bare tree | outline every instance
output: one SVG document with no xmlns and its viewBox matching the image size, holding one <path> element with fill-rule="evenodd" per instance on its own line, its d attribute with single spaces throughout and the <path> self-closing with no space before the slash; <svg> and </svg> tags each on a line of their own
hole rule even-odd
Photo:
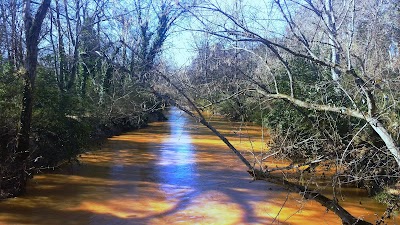
<svg viewBox="0 0 400 225">
<path fill-rule="evenodd" d="M 309 102 L 295 96 L 292 91 L 288 93 L 278 93 L 269 89 L 259 88 L 259 93 L 268 98 L 284 100 L 302 108 L 324 112 L 333 112 L 363 120 L 377 133 L 396 162 L 400 167 L 400 151 L 393 136 L 389 131 L 388 126 L 381 118 L 387 108 L 383 109 L 378 108 L 377 101 L 383 90 L 374 85 L 372 77 L 362 66 L 355 62 L 361 58 L 366 57 L 370 60 L 369 48 L 361 55 L 352 47 L 356 44 L 354 38 L 357 34 L 355 29 L 357 16 L 354 1 L 346 1 L 344 5 L 334 5 L 332 1 L 327 1 L 316 4 L 310 1 L 301 2 L 293 1 L 275 1 L 289 27 L 289 33 L 283 39 L 269 38 L 262 34 L 259 29 L 254 28 L 257 21 L 249 22 L 245 20 L 236 18 L 234 14 L 223 9 L 218 5 L 210 2 L 198 8 L 218 13 L 226 19 L 223 23 L 215 25 L 219 30 L 215 31 L 205 30 L 204 31 L 233 41 L 248 42 L 257 42 L 266 46 L 285 67 L 290 77 L 292 69 L 288 63 L 291 57 L 303 58 L 318 66 L 331 70 L 332 80 L 339 85 L 341 93 L 349 99 L 351 105 L 330 105 L 317 102 Z M 290 2 L 312 18 L 308 26 L 316 25 L 314 32 L 308 32 L 303 29 L 304 25 L 299 25 L 293 18 L 292 12 L 287 6 Z M 205 24 L 207 19 L 198 18 Z M 372 3 L 363 6 L 370 8 Z M 323 54 L 328 50 L 330 54 Z M 348 83 L 353 80 L 353 84 Z M 357 87 L 356 92 L 353 87 Z"/>
<path fill-rule="evenodd" d="M 14 162 L 15 167 L 15 176 L 12 180 L 14 181 L 14 190 L 10 195 L 16 195 L 24 192 L 28 176 L 26 165 L 26 161 L 31 151 L 30 146 L 30 133 L 33 102 L 33 94 L 35 85 L 36 71 L 38 59 L 38 53 L 39 37 L 43 21 L 50 5 L 50 0 L 43 0 L 33 18 L 32 15 L 32 5 L 30 0 L 25 0 L 24 5 L 25 40 L 27 45 L 23 77 L 24 81 L 24 86 L 21 115 L 17 137 Z"/>
<path fill-rule="evenodd" d="M 369 1 L 358 4 L 351 0 L 339 3 L 332 1 L 302 1 L 276 0 L 266 12 L 276 11 L 281 14 L 277 20 L 285 22 L 285 28 L 277 31 L 270 30 L 264 22 L 277 19 L 263 17 L 250 10 L 251 6 L 242 5 L 241 14 L 213 1 L 208 1 L 191 12 L 205 28 L 195 30 L 219 37 L 233 42 L 258 43 L 255 48 L 244 47 L 249 52 L 256 53 L 263 45 L 268 52 L 258 57 L 267 63 L 242 73 L 242 88 L 237 93 L 243 94 L 245 89 L 253 92 L 260 96 L 263 107 L 268 107 L 269 102 L 281 101 L 291 106 L 291 110 L 297 111 L 312 128 L 319 136 L 310 136 L 286 147 L 293 149 L 300 145 L 313 151 L 311 155 L 318 158 L 317 162 L 310 158 L 306 160 L 315 166 L 320 163 L 318 157 L 322 154 L 324 160 L 330 160 L 338 169 L 332 179 L 334 188 L 342 182 L 338 176 L 350 178 L 350 182 L 366 180 L 377 180 L 380 175 L 390 180 L 390 176 L 395 176 L 400 167 L 399 132 L 392 124 L 398 124 L 398 117 L 394 116 L 398 111 L 397 94 L 393 94 L 398 87 L 397 75 L 389 70 L 392 64 L 388 59 L 397 52 L 396 42 L 392 37 L 393 27 L 384 16 L 393 15 L 392 3 Z M 272 169 L 265 168 L 252 174 L 256 177 L 268 178 Z M 347 121 L 348 130 L 341 137 L 340 124 L 338 120 Z M 362 135 L 369 135 L 369 140 L 360 144 L 355 142 Z M 388 162 L 380 162 L 379 157 L 386 154 L 392 156 Z M 314 76 L 304 77 L 304 71 L 299 71 L 302 66 Z M 262 75 L 254 69 L 264 68 Z M 354 173 L 356 167 L 364 174 Z M 213 102 L 218 103 L 228 98 L 222 98 Z M 343 222 L 352 224 L 351 219 Z M 369 141 L 377 136 L 379 140 Z M 330 151 L 323 149 L 329 145 Z M 289 168 L 278 168 L 285 170 Z M 341 140 L 344 136 L 346 140 Z M 262 160 L 257 161 L 262 164 Z"/>
</svg>

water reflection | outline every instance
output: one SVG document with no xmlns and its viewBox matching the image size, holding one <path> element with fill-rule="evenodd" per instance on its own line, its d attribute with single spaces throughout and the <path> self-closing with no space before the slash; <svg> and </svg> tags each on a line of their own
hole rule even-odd
<svg viewBox="0 0 400 225">
<path fill-rule="evenodd" d="M 0 224 L 65 224 L 69 225 L 91 224 L 95 225 L 134 224 L 227 224 L 231 225 L 242 224 L 289 224 L 293 225 L 312 224 L 341 224 L 337 217 L 313 201 L 302 201 L 298 193 L 287 193 L 282 187 L 264 182 L 251 182 L 245 168 L 223 143 L 205 128 L 199 125 L 177 110 L 172 108 L 167 122 L 152 123 L 149 127 L 110 138 L 100 150 L 82 155 L 82 165 L 72 174 L 49 174 L 37 176 L 29 185 L 28 194 L 22 197 L 0 202 Z M 357 196 L 353 190 L 343 190 L 349 196 L 343 204 L 349 211 L 372 222 L 376 219 L 375 212 L 379 215 L 384 211 L 384 207 L 363 195 Z M 230 124 L 223 120 L 213 122 L 243 153 L 258 143 L 246 146 L 243 136 L 238 136 L 232 129 L 240 124 Z M 260 136 L 259 126 L 247 126 L 242 134 Z M 393 218 L 392 225 L 397 222 Z"/>
<path fill-rule="evenodd" d="M 157 164 L 157 172 L 161 188 L 165 193 L 168 198 L 172 198 L 183 189 L 190 189 L 197 186 L 196 181 L 196 164 L 195 162 L 196 154 L 188 128 L 189 119 L 185 116 L 178 109 L 174 108 L 170 110 L 168 123 L 170 129 L 168 137 L 164 140 L 162 142 L 160 146 L 160 155 Z"/>
</svg>

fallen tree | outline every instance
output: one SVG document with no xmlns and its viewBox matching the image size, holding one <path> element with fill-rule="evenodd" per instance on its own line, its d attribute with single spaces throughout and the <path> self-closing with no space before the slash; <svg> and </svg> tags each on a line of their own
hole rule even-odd
<svg viewBox="0 0 400 225">
<path fill-rule="evenodd" d="M 316 201 L 337 215 L 345 225 L 371 225 L 373 224 L 355 217 L 346 210 L 334 199 L 330 199 L 318 192 L 301 185 L 293 183 L 281 177 L 276 177 L 271 174 L 269 170 L 262 171 L 255 168 L 251 164 L 222 134 L 209 123 L 207 121 L 192 99 L 181 89 L 176 85 L 164 74 L 158 71 L 157 74 L 170 84 L 187 102 L 191 109 L 195 111 L 195 113 L 179 104 L 172 98 L 170 96 L 159 93 L 153 89 L 152 92 L 172 105 L 174 105 L 205 126 L 210 130 L 228 146 L 231 151 L 235 154 L 248 169 L 248 173 L 252 176 L 254 180 L 262 180 L 283 186 L 289 190 L 298 193 L 307 199 Z M 289 167 L 279 168 L 281 169 L 292 169 L 293 165 Z M 298 167 L 315 163 L 314 161 L 307 164 L 302 164 Z"/>
<path fill-rule="evenodd" d="M 232 145 L 228 139 L 209 123 L 202 113 L 200 109 L 186 92 L 171 80 L 167 75 L 160 71 L 153 69 L 153 79 L 160 78 L 167 82 L 168 86 L 173 87 L 169 91 L 175 92 L 175 96 L 173 93 L 160 92 L 154 85 L 139 83 L 142 88 L 155 95 L 159 100 L 163 100 L 168 104 L 176 107 L 183 111 L 191 117 L 208 128 L 211 131 L 222 141 L 226 144 L 231 151 L 236 155 L 247 168 L 247 170 L 254 180 L 262 180 L 283 186 L 289 190 L 298 193 L 307 199 L 318 201 L 323 206 L 330 210 L 334 213 L 342 220 L 343 224 L 350 225 L 362 225 L 373 224 L 355 217 L 346 210 L 335 200 L 330 199 L 318 192 L 301 185 L 293 183 L 283 178 L 279 178 L 271 175 L 270 171 L 257 169 Z M 108 59 L 105 54 L 100 54 L 117 68 L 122 71 L 129 74 L 133 77 L 139 78 L 139 76 L 132 71 L 125 67 Z M 185 106 L 177 101 L 180 96 L 185 103 Z"/>
</svg>

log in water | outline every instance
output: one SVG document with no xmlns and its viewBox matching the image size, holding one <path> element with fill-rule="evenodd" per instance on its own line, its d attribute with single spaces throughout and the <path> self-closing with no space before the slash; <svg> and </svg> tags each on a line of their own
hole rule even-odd
<svg viewBox="0 0 400 225">
<path fill-rule="evenodd" d="M 30 182 L 27 195 L 18 198 L 5 200 L 0 205 L 0 224 L 156 224 L 314 224 L 340 224 L 340 219 L 316 202 L 303 200 L 297 193 L 289 193 L 282 187 L 261 181 L 252 182 L 245 168 L 234 155 L 221 141 L 205 128 L 193 121 L 176 109 L 171 109 L 168 121 L 152 123 L 149 127 L 110 138 L 100 150 L 81 155 L 81 165 L 72 172 L 38 175 Z M 220 119 L 212 122 L 225 135 L 242 151 L 250 150 L 265 151 L 265 141 L 260 138 L 262 131 L 260 127 L 227 122 Z M 367 197 L 363 190 L 347 188 L 342 190 L 343 198 L 341 204 L 355 216 L 373 222 L 383 213 L 385 207 Z M 390 222 L 395 225 L 397 219 L 393 218 Z M 251 153 L 247 156 L 251 161 Z"/>
</svg>

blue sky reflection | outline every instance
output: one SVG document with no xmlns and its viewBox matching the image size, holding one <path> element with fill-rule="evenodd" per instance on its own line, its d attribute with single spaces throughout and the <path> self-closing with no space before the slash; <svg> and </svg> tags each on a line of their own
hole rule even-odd
<svg viewBox="0 0 400 225">
<path fill-rule="evenodd" d="M 169 117 L 170 131 L 169 139 L 164 140 L 161 144 L 158 165 L 158 173 L 161 184 L 161 188 L 166 194 L 168 196 L 174 197 L 174 193 L 178 193 L 180 189 L 196 188 L 196 166 L 195 159 L 196 155 L 194 147 L 191 142 L 191 138 L 189 132 L 185 129 L 189 119 L 179 110 L 173 107 L 170 111 Z"/>
</svg>

